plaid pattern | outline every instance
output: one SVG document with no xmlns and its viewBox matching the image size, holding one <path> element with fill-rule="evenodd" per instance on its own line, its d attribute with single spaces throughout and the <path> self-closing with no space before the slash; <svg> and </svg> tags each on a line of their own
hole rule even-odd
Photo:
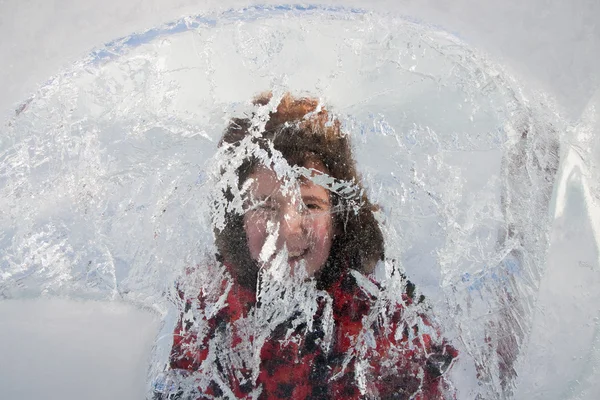
<svg viewBox="0 0 600 400">
<path fill-rule="evenodd" d="M 457 351 L 443 340 L 422 312 L 413 312 L 408 324 L 407 317 L 409 309 L 424 309 L 412 296 L 414 287 L 409 282 L 401 302 L 382 312 L 372 313 L 378 299 L 361 287 L 352 273 L 346 272 L 327 290 L 332 299 L 333 327 L 325 325 L 326 303 L 322 298 L 314 315 L 312 328 L 308 330 L 307 323 L 293 323 L 293 319 L 278 326 L 260 346 L 260 367 L 257 374 L 240 362 L 235 368 L 218 357 L 219 349 L 215 350 L 214 337 L 227 337 L 231 348 L 244 345 L 244 341 L 254 341 L 236 323 L 256 306 L 254 293 L 234 283 L 227 295 L 227 303 L 214 316 L 203 321 L 192 321 L 183 315 L 175 330 L 170 363 L 171 369 L 189 374 L 185 385 L 193 386 L 194 394 L 180 390 L 178 395 L 168 395 L 162 398 L 204 399 L 209 398 L 310 399 L 361 399 L 365 398 L 429 400 L 455 398 L 443 374 L 457 356 Z M 192 378 L 201 375 L 209 377 L 201 382 Z M 201 295 L 197 306 L 206 307 Z M 185 312 L 189 312 L 193 303 L 188 301 Z M 202 325 L 202 335 L 193 325 Z"/>
</svg>

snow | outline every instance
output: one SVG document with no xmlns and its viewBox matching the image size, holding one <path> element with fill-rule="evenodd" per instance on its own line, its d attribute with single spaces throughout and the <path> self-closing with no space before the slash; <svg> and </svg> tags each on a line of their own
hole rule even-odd
<svg viewBox="0 0 600 400">
<path fill-rule="evenodd" d="M 0 331 L 0 350 L 3 360 L 0 366 L 1 385 L 0 394 L 3 399 L 79 399 L 83 397 L 91 399 L 124 399 L 144 398 L 147 368 L 158 325 L 158 318 L 153 314 L 124 303 L 108 303 L 62 299 L 31 299 L 27 300 L 6 300 L 0 303 L 0 318 L 3 322 Z"/>
</svg>

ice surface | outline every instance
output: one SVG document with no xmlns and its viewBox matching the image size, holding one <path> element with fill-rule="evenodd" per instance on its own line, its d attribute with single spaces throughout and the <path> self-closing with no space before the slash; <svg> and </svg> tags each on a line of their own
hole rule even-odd
<svg viewBox="0 0 600 400">
<path fill-rule="evenodd" d="M 152 375 L 165 363 L 174 319 L 174 283 L 186 267 L 213 253 L 207 197 L 217 184 L 216 144 L 228 118 L 253 111 L 247 100 L 267 88 L 278 94 L 288 90 L 321 96 L 352 134 L 360 169 L 372 200 L 382 206 L 387 257 L 400 260 L 406 273 L 427 296 L 447 336 L 459 349 L 462 357 L 452 372 L 461 399 L 475 396 L 527 398 L 595 398 L 594 372 L 598 367 L 598 301 L 593 289 L 598 278 L 597 229 L 597 96 L 591 99 L 577 124 L 558 116 L 551 100 L 511 77 L 508 71 L 446 32 L 383 13 L 373 14 L 350 8 L 260 7 L 238 12 L 208 13 L 110 43 L 55 76 L 30 99 L 3 126 L 0 141 L 0 187 L 2 208 L 0 242 L 0 295 L 7 299 L 67 296 L 72 299 L 123 300 L 166 317 L 154 354 Z M 155 331 L 149 317 L 126 308 L 127 321 L 119 325 L 129 333 L 138 324 Z M 132 351 L 133 363 L 123 362 L 123 383 L 139 372 L 146 353 Z M 59 302 L 57 314 L 76 320 L 80 305 Z M 592 89 L 568 92 L 582 104 Z M 123 350 L 113 354 L 89 354 L 90 359 L 112 360 Z M 82 339 L 96 329 L 89 325 L 87 333 L 64 333 L 69 337 Z M 8 393 L 17 393 L 22 384 L 11 378 Z M 8 321 L 19 305 L 6 300 Z M 19 327 L 8 323 L 6 334 L 16 338 Z M 101 378 L 80 384 L 91 391 Z M 108 369 L 100 366 L 97 373 L 111 379 Z M 91 320 L 106 321 L 113 315 L 109 312 Z M 588 42 L 597 43 L 592 23 Z M 40 387 L 52 387 L 48 380 L 36 380 Z M 31 345 L 14 353 L 35 352 Z M 52 341 L 31 340 L 50 348 Z M 121 385 L 123 394 L 139 392 Z M 476 367 L 482 377 L 479 385 L 474 377 Z M 500 358 L 493 351 L 503 349 Z"/>
</svg>

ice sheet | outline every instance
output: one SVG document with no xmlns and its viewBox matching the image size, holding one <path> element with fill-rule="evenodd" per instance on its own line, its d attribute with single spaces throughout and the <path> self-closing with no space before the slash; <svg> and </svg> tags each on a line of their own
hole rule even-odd
<svg viewBox="0 0 600 400">
<path fill-rule="evenodd" d="M 122 299 L 163 312 L 169 307 L 166 295 L 179 271 L 198 257 L 198 250 L 210 252 L 203 192 L 210 183 L 210 159 L 226 118 L 248 109 L 244 102 L 267 86 L 321 94 L 341 114 L 355 138 L 360 166 L 375 201 L 381 203 L 389 224 L 387 240 L 392 256 L 402 259 L 406 272 L 430 298 L 450 334 L 477 363 L 488 356 L 478 346 L 488 331 L 484 322 L 467 332 L 462 329 L 503 302 L 477 295 L 494 296 L 508 286 L 518 293 L 521 306 L 515 309 L 509 331 L 516 332 L 514 322 L 523 323 L 512 346 L 524 350 L 509 388 L 540 398 L 593 398 L 595 388 L 588 371 L 598 367 L 595 352 L 578 362 L 594 344 L 598 301 L 590 291 L 598 270 L 595 225 L 581 229 L 594 216 L 597 112 L 593 98 L 578 125 L 557 115 L 550 100 L 531 92 L 567 67 L 546 68 L 526 85 L 512 79 L 508 71 L 444 32 L 404 20 L 348 9 L 251 9 L 243 13 L 205 14 L 195 26 L 193 18 L 187 20 L 186 33 L 168 27 L 157 37 L 140 35 L 112 43 L 57 75 L 12 117 L 2 139 L 2 189 L 5 193 L 2 232 L 2 288 L 5 298 L 68 295 L 77 298 Z M 575 46 L 563 46 L 579 70 L 567 78 L 564 73 L 551 89 L 562 100 L 557 107 L 575 119 L 592 91 L 596 78 Z M 561 138 L 561 171 L 553 201 L 557 208 L 552 235 L 547 237 L 553 185 L 550 155 L 557 154 L 556 139 Z M 542 21 L 554 20 L 563 8 L 552 4 L 544 12 L 507 5 L 508 14 L 525 21 L 527 16 L 542 15 Z M 510 65 L 517 70 L 535 70 L 536 58 L 521 45 L 502 53 L 525 58 Z M 473 372 L 466 356 L 464 365 L 456 368 L 464 399 L 477 390 L 469 377 Z M 430 3 L 414 15 L 428 15 L 433 23 L 445 21 L 442 4 Z M 597 26 L 587 21 L 581 42 L 586 51 L 598 44 Z M 520 239 L 505 244 L 497 234 L 506 229 L 507 217 L 520 234 Z M 563 344 L 571 333 L 560 327 L 583 324 L 574 348 Z M 575 357 L 569 377 L 551 372 L 551 365 L 563 364 Z M 507 254 L 517 258 L 522 274 L 515 277 L 502 259 Z M 502 393 L 498 371 L 491 371 L 491 393 Z M 586 21 L 576 5 L 565 10 L 577 21 Z M 531 34 L 541 27 L 523 23 L 514 30 Z M 104 41 L 132 32 L 119 26 L 110 37 L 98 36 Z M 483 28 L 476 22 L 464 25 L 463 34 Z M 566 300 L 556 302 L 558 281 Z M 564 276 L 567 264 L 581 273 Z M 480 43 L 499 44 L 491 34 Z M 459 18 L 452 10 L 447 21 L 467 21 Z M 525 129 L 532 140 L 518 142 Z M 553 384 L 540 390 L 540 380 Z M 429 53 L 413 45 L 428 45 Z M 532 370 L 532 363 L 548 366 Z M 517 200 L 507 206 L 506 196 Z M 184 2 L 176 10 L 190 9 Z M 294 65 L 294 73 L 282 74 Z"/>
</svg>

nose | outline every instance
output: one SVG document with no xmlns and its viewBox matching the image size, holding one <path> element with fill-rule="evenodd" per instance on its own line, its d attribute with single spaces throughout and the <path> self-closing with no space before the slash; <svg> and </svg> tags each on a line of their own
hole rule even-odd
<svg viewBox="0 0 600 400">
<path fill-rule="evenodd" d="M 290 204 L 282 214 L 280 222 L 280 236 L 288 247 L 289 248 L 294 248 L 299 246 L 305 230 L 304 216 L 301 209 L 296 205 Z"/>
</svg>

